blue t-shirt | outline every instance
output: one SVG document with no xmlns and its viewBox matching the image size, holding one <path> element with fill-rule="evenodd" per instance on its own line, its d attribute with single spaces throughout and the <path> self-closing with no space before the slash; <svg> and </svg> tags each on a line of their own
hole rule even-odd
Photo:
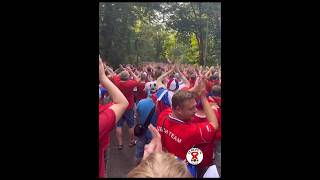
<svg viewBox="0 0 320 180">
<path fill-rule="evenodd" d="M 139 114 L 140 119 L 139 119 L 141 124 L 144 124 L 146 121 L 146 119 L 149 114 L 149 113 L 155 105 L 151 98 L 146 98 L 141 100 L 140 100 L 137 106 L 137 111 Z M 157 124 L 157 116 L 155 111 L 152 117 L 150 122 L 155 128 Z M 152 135 L 150 131 L 148 129 L 146 132 L 146 137 L 150 139 L 152 139 Z"/>
</svg>

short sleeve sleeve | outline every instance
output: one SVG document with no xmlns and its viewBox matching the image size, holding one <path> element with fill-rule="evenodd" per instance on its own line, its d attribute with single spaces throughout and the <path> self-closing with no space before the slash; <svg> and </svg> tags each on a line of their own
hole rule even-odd
<svg viewBox="0 0 320 180">
<path fill-rule="evenodd" d="M 99 140 L 105 133 L 109 133 L 115 125 L 116 120 L 116 116 L 113 110 L 108 108 L 109 109 L 107 109 L 99 114 Z"/>
</svg>

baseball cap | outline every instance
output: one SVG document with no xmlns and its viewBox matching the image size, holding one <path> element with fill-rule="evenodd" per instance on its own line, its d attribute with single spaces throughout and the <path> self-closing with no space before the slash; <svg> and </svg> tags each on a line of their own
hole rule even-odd
<svg viewBox="0 0 320 180">
<path fill-rule="evenodd" d="M 124 81 L 129 79 L 129 73 L 127 71 L 123 71 L 119 74 L 120 80 L 124 80 Z"/>
</svg>

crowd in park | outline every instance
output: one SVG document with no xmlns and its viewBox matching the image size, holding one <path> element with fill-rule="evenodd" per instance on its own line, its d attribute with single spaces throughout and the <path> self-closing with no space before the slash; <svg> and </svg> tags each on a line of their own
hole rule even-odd
<svg viewBox="0 0 320 180">
<path fill-rule="evenodd" d="M 192 177 L 196 178 L 221 176 L 221 68 L 219 64 L 210 67 L 187 64 L 180 64 L 168 59 L 166 63 L 147 62 L 136 65 L 120 65 L 118 69 L 114 69 L 99 57 L 99 177 L 107 177 L 105 155 L 110 143 L 110 133 L 114 128 L 116 132 L 117 151 L 123 151 L 126 144 L 135 149 L 135 167 L 128 173 L 126 177 Z M 127 123 L 129 134 L 129 142 L 123 142 L 123 125 Z M 192 158 L 192 162 L 188 159 L 188 155 Z"/>
</svg>

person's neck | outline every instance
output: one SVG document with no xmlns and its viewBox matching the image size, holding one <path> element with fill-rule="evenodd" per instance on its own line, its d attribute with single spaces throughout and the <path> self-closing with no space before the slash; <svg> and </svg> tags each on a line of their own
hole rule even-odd
<svg viewBox="0 0 320 180">
<path fill-rule="evenodd" d="M 173 115 L 171 116 L 182 121 L 186 122 L 184 119 L 175 113 L 174 112 L 173 110 L 171 115 Z"/>
</svg>

